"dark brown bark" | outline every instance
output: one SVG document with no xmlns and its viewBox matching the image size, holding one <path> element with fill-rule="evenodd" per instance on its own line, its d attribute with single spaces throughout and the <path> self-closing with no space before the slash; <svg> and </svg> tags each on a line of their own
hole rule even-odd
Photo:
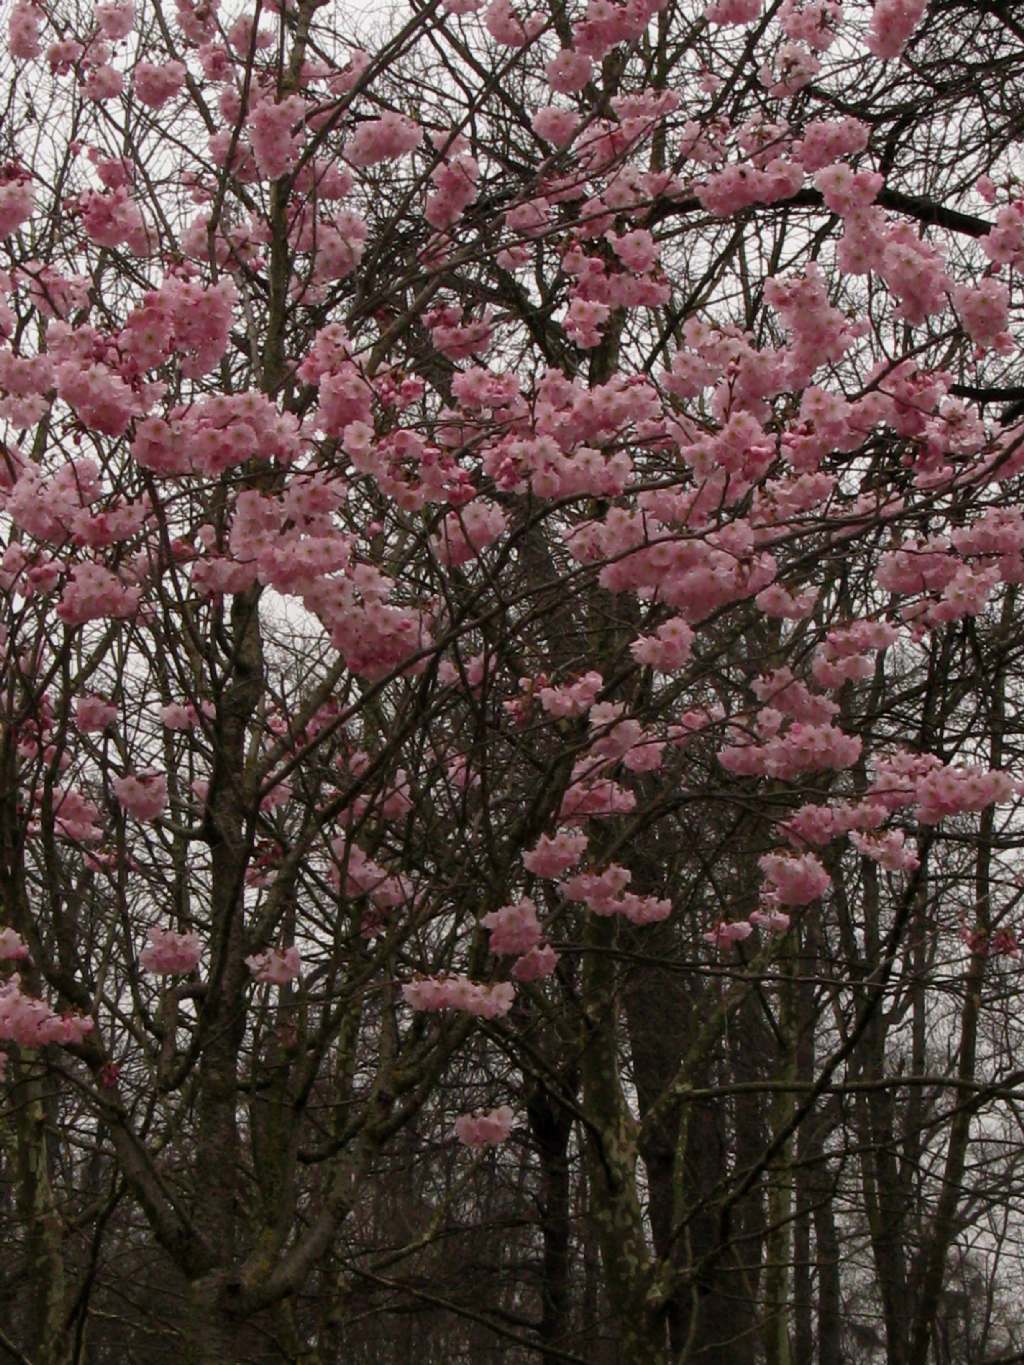
<svg viewBox="0 0 1024 1365">
<path fill-rule="evenodd" d="M 570 1276 L 571 1254 L 571 1205 L 572 1183 L 568 1148 L 573 1118 L 545 1085 L 539 1083 L 530 1095 L 527 1110 L 531 1133 L 536 1149 L 541 1171 L 540 1227 L 543 1241 L 541 1291 L 541 1315 L 537 1333 L 542 1343 L 537 1355 L 544 1362 L 556 1362 L 559 1356 L 545 1348 L 568 1343 L 571 1324 Z"/>
</svg>

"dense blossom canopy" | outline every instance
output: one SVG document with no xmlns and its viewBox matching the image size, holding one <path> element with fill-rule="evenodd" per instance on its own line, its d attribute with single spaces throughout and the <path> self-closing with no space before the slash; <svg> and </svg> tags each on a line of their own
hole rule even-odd
<svg viewBox="0 0 1024 1365">
<path fill-rule="evenodd" d="M 839 1235 L 865 1250 L 844 1291 L 851 1321 L 870 1280 L 892 1365 L 939 1361 L 935 1321 L 953 1259 L 994 1199 L 970 1175 L 971 1139 L 993 1142 L 991 1179 L 1016 1192 L 1021 1154 L 1004 1139 L 1017 1021 L 1001 1012 L 1017 951 L 1020 664 L 1024 448 L 1020 371 L 1024 204 L 1009 101 L 1024 35 L 1009 6 L 918 0 L 593 0 L 532 10 L 510 0 L 412 0 L 357 28 L 342 0 L 16 1 L 7 14 L 9 97 L 0 136 L 0 1028 L 35 1300 L 17 1322 L 19 1348 L 48 1365 L 79 1360 L 91 1293 L 106 1293 L 106 1236 L 157 1255 L 190 1307 L 182 1331 L 191 1360 L 347 1359 L 329 1284 L 416 1295 L 547 1361 L 606 1359 L 571 1305 L 572 1207 L 600 1250 L 600 1295 L 621 1362 L 727 1362 L 839 1361 Z M 375 1232 L 366 1192 L 421 1169 L 521 1172 L 504 1216 L 478 1192 L 466 1223 L 535 1229 L 531 1300 L 462 1301 L 400 1274 L 457 1223 L 462 1184 L 424 1175 L 397 1231 Z M 96 1238 L 85 1264 L 58 1237 L 60 1200 Z M 1018 1341 L 997 1312 L 983 1351 Z M 958 22 L 973 24 L 967 56 L 948 52 Z"/>
</svg>

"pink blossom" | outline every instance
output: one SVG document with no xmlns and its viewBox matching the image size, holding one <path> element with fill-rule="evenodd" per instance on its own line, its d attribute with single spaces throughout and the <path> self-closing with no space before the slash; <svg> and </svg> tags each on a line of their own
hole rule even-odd
<svg viewBox="0 0 1024 1365">
<path fill-rule="evenodd" d="M 997 955 L 1016 957 L 1020 956 L 1020 945 L 1013 930 L 1009 928 L 1001 928 L 990 934 L 981 929 L 970 929 L 967 925 L 963 925 L 960 932 L 960 937 L 972 954 L 983 956 Z"/>
<path fill-rule="evenodd" d="M 507 531 L 507 519 L 501 508 L 483 501 L 477 501 L 455 512 L 449 513 L 442 524 L 439 534 L 434 540 L 435 550 L 441 562 L 453 566 L 465 563 L 478 555 L 484 548 L 498 540 Z"/>
<path fill-rule="evenodd" d="M 955 285 L 952 291 L 952 299 L 967 333 L 982 349 L 995 349 L 1005 351 L 1012 342 L 1006 330 L 1008 322 L 1009 292 L 1006 284 L 996 278 L 988 277 L 977 286 Z"/>
<path fill-rule="evenodd" d="M 20 976 L 15 972 L 0 988 L 0 1039 L 15 1042 L 25 1047 L 38 1048 L 47 1044 L 72 1045 L 79 1044 L 94 1028 L 93 1020 L 87 1016 L 75 1014 L 59 1015 L 41 1000 L 24 994 L 21 990 Z"/>
<path fill-rule="evenodd" d="M 285 781 L 274 784 L 261 798 L 259 807 L 261 812 L 269 812 L 285 804 L 291 799 L 292 793 L 291 785 Z"/>
<path fill-rule="evenodd" d="M 573 28 L 573 38 L 577 52 L 598 61 L 616 45 L 639 37 L 651 17 L 652 10 L 643 5 L 638 5 L 632 8 L 621 4 L 609 3 L 605 0 L 589 0 L 584 20 L 575 24 Z"/>
<path fill-rule="evenodd" d="M 8 43 L 11 56 L 20 60 L 30 60 L 38 56 L 40 51 L 39 36 L 40 12 L 30 0 L 18 0 L 13 6 L 9 16 Z"/>
<path fill-rule="evenodd" d="M 103 830 L 100 824 L 100 813 L 98 807 L 76 790 L 72 789 L 56 789 L 53 797 L 54 825 L 60 836 L 76 843 L 95 842 L 103 837 Z"/>
<path fill-rule="evenodd" d="M 256 981 L 283 986 L 298 977 L 301 969 L 301 961 L 297 948 L 293 945 L 286 948 L 270 948 L 245 959 Z"/>
<path fill-rule="evenodd" d="M 227 34 L 228 42 L 240 54 L 246 54 L 252 46 L 256 51 L 265 50 L 274 44 L 274 33 L 268 29 L 257 29 L 255 19 L 243 14 L 231 26 Z"/>
<path fill-rule="evenodd" d="M 832 44 L 843 17 L 842 0 L 784 0 L 778 11 L 778 19 L 787 36 L 796 41 L 803 42 L 821 52 Z"/>
<path fill-rule="evenodd" d="M 668 918 L 672 912 L 672 903 L 670 899 L 653 896 L 641 896 L 631 892 L 625 892 L 614 908 L 615 912 L 621 915 L 635 925 L 641 926 L 662 921 Z"/>
<path fill-rule="evenodd" d="M 75 708 L 75 723 L 80 732 L 84 733 L 104 731 L 116 721 L 118 713 L 117 706 L 101 697 L 88 695 L 77 698 Z"/>
<path fill-rule="evenodd" d="M 914 871 L 921 863 L 916 853 L 905 845 L 905 834 L 901 831 L 890 831 L 883 834 L 864 834 L 857 832 L 851 833 L 850 840 L 862 855 L 880 864 L 890 871 Z"/>
<path fill-rule="evenodd" d="M 571 784 L 564 794 L 558 814 L 558 822 L 562 824 L 577 825 L 587 818 L 610 818 L 616 815 L 627 814 L 636 807 L 635 794 L 613 780 L 598 774 L 593 763 L 585 760 L 575 767 Z"/>
<path fill-rule="evenodd" d="M 540 30 L 544 24 L 544 18 L 538 14 L 530 15 L 524 20 L 520 20 L 515 13 L 509 0 L 492 0 L 484 16 L 484 23 L 493 38 L 500 44 L 514 48 L 525 46 Z"/>
<path fill-rule="evenodd" d="M 371 56 L 366 52 L 357 48 L 352 48 L 349 53 L 348 62 L 337 71 L 331 78 L 330 83 L 331 89 L 337 93 L 341 93 L 353 90 L 360 80 L 364 72 L 371 63 Z"/>
<path fill-rule="evenodd" d="M 0 930 L 0 960 L 21 960 L 28 959 L 30 955 L 27 947 L 17 932 L 10 927 Z"/>
<path fill-rule="evenodd" d="M 751 23 L 758 18 L 762 10 L 763 0 L 714 0 L 705 8 L 704 17 L 711 23 L 722 25 L 739 25 Z"/>
<path fill-rule="evenodd" d="M 583 89 L 593 76 L 593 63 L 588 56 L 570 49 L 563 49 L 546 67 L 547 78 L 553 90 L 563 94 L 575 93 Z"/>
<path fill-rule="evenodd" d="M 94 14 L 100 33 L 109 40 L 116 41 L 125 38 L 132 30 L 135 20 L 135 10 L 132 0 L 125 0 L 125 3 L 99 3 L 95 5 Z"/>
<path fill-rule="evenodd" d="M 297 95 L 291 95 L 278 103 L 264 98 L 254 106 L 249 116 L 248 129 L 256 162 L 263 177 L 272 180 L 280 178 L 293 166 L 301 150 L 301 133 L 292 129 L 301 122 L 305 109 L 304 101 Z"/>
<path fill-rule="evenodd" d="M 439 229 L 449 228 L 455 224 L 475 197 L 479 170 L 478 162 L 470 155 L 452 153 L 431 172 L 431 180 L 435 188 L 425 204 L 424 216 L 431 225 Z"/>
<path fill-rule="evenodd" d="M 57 608 L 57 615 L 68 625 L 78 625 L 93 620 L 108 618 L 124 618 L 133 616 L 137 611 L 140 594 L 139 588 L 126 586 L 109 570 L 97 563 L 82 563 L 73 567 Z"/>
<path fill-rule="evenodd" d="M 341 837 L 331 841 L 331 847 L 340 866 L 332 872 L 332 879 L 352 897 L 366 895 L 375 906 L 383 910 L 391 910 L 408 900 L 412 890 L 404 878 L 389 874 L 386 869 L 371 859 L 360 846 Z"/>
<path fill-rule="evenodd" d="M 0 239 L 10 236 L 24 222 L 32 215 L 34 204 L 33 189 L 29 177 L 18 172 L 4 182 L 0 176 Z"/>
<path fill-rule="evenodd" d="M 681 618 L 675 618 L 659 626 L 654 636 L 640 637 L 631 644 L 630 649 L 637 662 L 651 667 L 662 673 L 670 673 L 684 666 L 690 656 L 693 640 L 693 631 Z"/>
<path fill-rule="evenodd" d="M 597 302 L 589 302 L 576 297 L 570 304 L 563 324 L 566 332 L 581 348 L 589 349 L 600 345 L 602 335 L 601 328 L 608 318 L 611 311 L 608 305 Z"/>
<path fill-rule="evenodd" d="M 120 376 L 103 364 L 84 365 L 79 361 L 68 360 L 58 365 L 55 374 L 58 395 L 72 407 L 80 421 L 87 427 L 101 434 L 115 437 L 122 435 L 139 408 L 136 396 Z"/>
<path fill-rule="evenodd" d="M 975 765 L 960 767 L 935 767 L 924 773 L 916 782 L 917 816 L 922 823 L 935 824 L 947 816 L 968 812 L 979 812 L 994 804 L 1009 800 L 1014 786 L 1008 773 L 997 770 L 987 770 Z"/>
<path fill-rule="evenodd" d="M 804 683 L 794 677 L 790 669 L 783 667 L 771 671 L 755 681 L 752 685 L 753 693 L 766 705 L 799 721 L 807 722 L 813 725 L 828 724 L 840 710 L 838 704 L 819 694 L 812 693 Z"/>
<path fill-rule="evenodd" d="M 995 225 L 981 241 L 982 249 L 994 265 L 1011 264 L 1019 269 L 1024 262 L 1024 201 L 1019 199 L 1001 207 L 996 216 Z M 2 191 L 0 191 L 0 204 L 2 204 Z"/>
<path fill-rule="evenodd" d="M 420 977 L 402 987 L 403 998 L 412 1009 L 427 1012 L 452 1010 L 490 1019 L 504 1016 L 511 1009 L 515 996 L 515 989 L 511 983 L 501 982 L 490 985 L 474 982 L 465 976 Z"/>
<path fill-rule="evenodd" d="M 811 82 L 821 69 L 821 61 L 812 51 L 798 43 L 783 43 L 776 55 L 774 66 L 764 65 L 759 72 L 759 79 L 770 95 L 777 99 L 792 97 Z"/>
<path fill-rule="evenodd" d="M 113 789 L 120 804 L 139 821 L 148 822 L 156 820 L 166 808 L 168 799 L 166 774 L 154 772 L 141 772 L 114 780 Z"/>
<path fill-rule="evenodd" d="M 730 922 L 722 921 L 713 929 L 702 936 L 706 942 L 722 951 L 732 943 L 744 941 L 754 932 L 754 925 L 746 921 L 736 921 Z"/>
<path fill-rule="evenodd" d="M 505 213 L 505 221 L 510 230 L 525 237 L 541 237 L 550 225 L 550 204 L 546 198 L 539 196 L 515 205 Z"/>
<path fill-rule="evenodd" d="M 670 900 L 649 896 L 640 896 L 626 890 L 631 878 L 629 870 L 617 864 L 610 864 L 601 872 L 579 872 L 561 884 L 560 890 L 567 899 L 582 902 L 594 913 L 603 917 L 618 915 L 639 926 L 663 920 L 671 914 L 672 904 Z"/>
<path fill-rule="evenodd" d="M 525 955 L 540 944 L 542 932 L 537 919 L 536 905 L 530 898 L 524 897 L 515 903 L 507 905 L 482 917 L 481 924 L 490 931 L 489 949 L 492 953 L 498 955 Z"/>
<path fill-rule="evenodd" d="M 52 74 L 66 75 L 74 64 L 80 59 L 84 51 L 83 45 L 75 39 L 64 39 L 50 45 L 47 51 L 47 58 Z"/>
<path fill-rule="evenodd" d="M 927 0 L 875 0 L 870 29 L 866 45 L 873 54 L 886 60 L 898 57 L 905 47 L 924 14 Z"/>
<path fill-rule="evenodd" d="M 83 89 L 87 97 L 97 102 L 102 102 L 116 98 L 122 93 L 124 83 L 122 73 L 109 65 L 103 64 L 91 68 L 84 84 Z"/>
<path fill-rule="evenodd" d="M 198 723 L 198 715 L 194 706 L 190 704 L 172 703 L 162 706 L 160 714 L 162 723 L 167 729 L 185 731 L 193 729 Z"/>
<path fill-rule="evenodd" d="M 590 709 L 603 685 L 602 675 L 595 671 L 590 671 L 573 683 L 555 687 L 544 686 L 538 690 L 537 697 L 545 711 L 557 719 L 584 714 Z"/>
<path fill-rule="evenodd" d="M 463 1145 L 479 1147 L 497 1145 L 507 1140 L 511 1132 L 514 1119 L 513 1111 L 507 1106 L 501 1106 L 489 1112 L 481 1110 L 462 1115 L 455 1122 L 455 1135 Z"/>
<path fill-rule="evenodd" d="M 980 196 L 990 205 L 995 202 L 996 194 L 996 185 L 990 176 L 983 174 L 975 181 L 975 189 Z"/>
<path fill-rule="evenodd" d="M 657 264 L 660 254 L 660 247 L 647 229 L 636 229 L 620 235 L 610 232 L 605 236 L 616 255 L 625 267 L 639 274 L 647 273 Z"/>
<path fill-rule="evenodd" d="M 344 149 L 344 155 L 352 166 L 370 166 L 386 160 L 396 159 L 414 150 L 422 142 L 422 129 L 406 116 L 389 111 L 377 119 L 360 124 Z"/>
<path fill-rule="evenodd" d="M 541 944 L 532 948 L 513 964 L 511 974 L 519 982 L 526 983 L 553 976 L 560 957 L 549 944 Z"/>
<path fill-rule="evenodd" d="M 522 861 L 527 870 L 542 878 L 554 878 L 578 863 L 588 845 L 587 835 L 577 831 L 563 830 L 552 836 L 542 835 L 533 849 L 523 854 Z"/>
<path fill-rule="evenodd" d="M 346 278 L 357 268 L 362 258 L 367 231 L 365 220 L 351 210 L 339 210 L 331 220 L 323 223 L 318 227 L 316 243 L 317 248 L 312 275 L 314 282 L 319 283 Z"/>
<path fill-rule="evenodd" d="M 139 61 L 134 68 L 132 88 L 136 98 L 142 103 L 152 108 L 159 108 L 176 95 L 183 85 L 188 71 L 182 62 L 172 61 L 158 65 L 145 61 Z"/>
<path fill-rule="evenodd" d="M 143 969 L 154 974 L 169 975 L 189 974 L 197 967 L 201 954 L 201 944 L 198 934 L 194 932 L 177 932 L 154 927 L 148 930 L 149 945 L 140 955 L 139 961 Z"/>
<path fill-rule="evenodd" d="M 541 137 L 557 146 L 567 146 L 573 139 L 580 124 L 580 117 L 575 112 L 551 106 L 538 109 L 533 116 L 531 127 Z"/>
<path fill-rule="evenodd" d="M 862 150 L 867 144 L 869 131 L 864 123 L 852 117 L 848 116 L 839 120 L 813 120 L 805 125 L 798 151 L 799 158 L 807 172 L 819 171 L 825 167 L 835 170 L 849 171 L 849 167 L 832 165 L 841 158 Z M 815 179 L 815 183 L 820 190 L 826 188 Z"/>
<path fill-rule="evenodd" d="M 755 910 L 748 918 L 750 923 L 756 927 L 771 933 L 785 933 L 791 925 L 790 917 L 783 912 L 776 910 Z"/>
<path fill-rule="evenodd" d="M 764 855 L 758 861 L 764 876 L 767 891 L 782 905 L 799 906 L 808 904 L 822 896 L 831 884 L 831 879 L 818 859 L 812 853 L 796 854 L 784 852 Z"/>
<path fill-rule="evenodd" d="M 899 300 L 898 314 L 912 323 L 921 323 L 926 317 L 943 310 L 951 282 L 944 269 L 943 251 L 918 237 L 908 223 L 897 223 L 889 229 L 877 268 L 888 288 Z"/>
<path fill-rule="evenodd" d="M 806 772 L 840 770 L 852 766 L 861 754 L 862 742 L 859 737 L 846 735 L 830 724 L 808 724 L 796 721 L 781 733 L 773 735 L 761 744 L 747 740 L 724 747 L 718 754 L 718 762 L 729 771 L 738 775 L 762 775 L 791 780 Z"/>
</svg>

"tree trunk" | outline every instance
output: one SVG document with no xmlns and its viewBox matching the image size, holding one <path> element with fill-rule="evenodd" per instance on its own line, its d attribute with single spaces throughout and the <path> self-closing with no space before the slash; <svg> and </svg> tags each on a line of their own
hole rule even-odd
<svg viewBox="0 0 1024 1365">
<path fill-rule="evenodd" d="M 610 1308 L 619 1328 L 620 1365 L 659 1365 L 667 1360 L 664 1316 L 650 1300 L 654 1285 L 654 1264 L 648 1244 L 636 1184 L 637 1165 L 636 1126 L 621 1089 L 618 1050 L 618 1002 L 615 995 L 616 972 L 611 951 L 617 929 L 613 921 L 592 916 L 585 924 L 584 933 L 590 952 L 585 959 L 582 997 L 585 1005 L 581 1076 L 588 1135 L 587 1151 L 592 1217 L 597 1233 Z"/>
<path fill-rule="evenodd" d="M 64 1328 L 66 1281 L 63 1247 L 64 1232 L 52 1185 L 44 1083 L 31 1052 L 18 1063 L 22 1078 L 11 1094 L 17 1116 L 18 1168 L 18 1214 L 25 1231 L 24 1248 L 26 1279 L 31 1291 L 23 1297 L 28 1355 L 34 1365 L 64 1365 L 68 1357 L 68 1342 Z"/>
<path fill-rule="evenodd" d="M 248 1365 L 249 1357 L 245 1343 L 241 1339 L 241 1325 L 238 1319 L 230 1314 L 225 1304 L 226 1290 L 224 1272 L 218 1272 L 192 1281 L 187 1289 L 187 1321 L 185 1327 L 187 1350 L 186 1357 L 187 1365 Z"/>
<path fill-rule="evenodd" d="M 568 1148 L 572 1119 L 556 1102 L 543 1084 L 536 1087 L 528 1102 L 528 1117 L 542 1172 L 541 1226 L 543 1241 L 541 1300 L 541 1319 L 538 1332 L 543 1344 L 537 1353 L 545 1365 L 554 1365 L 560 1358 L 558 1351 L 550 1351 L 548 1347 L 564 1346 L 569 1335 L 570 1204 L 571 1190 Z"/>
</svg>

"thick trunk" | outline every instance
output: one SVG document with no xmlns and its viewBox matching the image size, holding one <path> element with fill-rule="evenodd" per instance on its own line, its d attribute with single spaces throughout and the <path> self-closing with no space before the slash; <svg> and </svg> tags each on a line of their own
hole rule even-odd
<svg viewBox="0 0 1024 1365">
<path fill-rule="evenodd" d="M 822 1189 L 820 1202 L 816 1203 L 814 1216 L 816 1251 L 815 1263 L 818 1280 L 818 1365 L 840 1365 L 843 1358 L 841 1352 L 840 1247 L 831 1194 Z"/>
<path fill-rule="evenodd" d="M 665 1321 L 659 1304 L 652 1304 L 654 1269 L 636 1184 L 637 1166 L 636 1123 L 628 1108 L 619 1079 L 616 979 L 613 948 L 616 926 L 612 920 L 595 917 L 586 922 L 584 933 L 590 952 L 585 961 L 582 999 L 586 1002 L 581 1067 L 583 1107 L 587 1118 L 587 1151 L 591 1198 L 591 1214 L 600 1246 L 606 1291 L 619 1336 L 620 1365 L 658 1365 L 667 1361 Z"/>
<path fill-rule="evenodd" d="M 19 1063 L 22 1076 L 11 1095 L 17 1117 L 18 1166 L 18 1214 L 24 1228 L 25 1279 L 30 1291 L 23 1298 L 27 1352 L 34 1365 L 63 1365 L 69 1357 L 69 1342 L 64 1328 L 66 1289 L 63 1228 L 52 1185 L 44 1083 L 32 1060 Z"/>
<path fill-rule="evenodd" d="M 561 1358 L 556 1348 L 566 1344 L 570 1325 L 569 1311 L 570 1307 L 569 1280 L 571 1231 L 570 1220 L 571 1187 L 568 1148 L 572 1119 L 557 1103 L 543 1085 L 538 1085 L 529 1101 L 528 1116 L 541 1167 L 542 1178 L 541 1228 L 543 1240 L 540 1337 L 543 1344 L 537 1353 L 545 1365 L 553 1365 Z"/>
<path fill-rule="evenodd" d="M 211 851 L 211 979 L 203 1003 L 200 1027 L 203 1036 L 196 1110 L 198 1120 L 194 1224 L 223 1269 L 237 1262 L 241 1169 L 238 1123 L 239 1111 L 238 1067 L 245 1026 L 244 993 L 249 980 L 244 960 L 243 890 L 251 833 L 246 820 L 255 795 L 246 790 L 246 746 L 250 722 L 262 696 L 264 678 L 257 589 L 234 597 L 230 614 L 232 647 L 231 666 L 218 701 L 213 772 L 209 788 L 206 829 Z"/>
<path fill-rule="evenodd" d="M 949 1251 L 956 1233 L 963 1194 L 963 1180 L 976 1108 L 965 1103 L 958 1108 L 951 1121 L 940 1192 L 929 1236 L 915 1268 L 916 1310 L 908 1355 L 910 1365 L 927 1365 L 931 1338 L 946 1279 Z M 972 953 L 964 978 L 964 1001 L 961 1014 L 956 1077 L 968 1086 L 976 1080 L 979 1033 L 987 956 L 984 950 Z M 987 940 L 992 928 L 992 848 L 995 835 L 995 810 L 991 805 L 981 814 L 975 877 L 975 925 Z M 993 770 L 999 770 L 1004 762 L 1005 702 L 1005 667 L 1001 663 L 993 684 L 990 717 L 989 763 Z M 1011 638 L 1013 592 L 1004 603 L 1001 631 L 1005 640 Z"/>
<path fill-rule="evenodd" d="M 817 1365 L 840 1365 L 840 1304 L 839 1245 L 834 1212 L 835 1176 L 824 1156 L 827 1137 L 840 1122 L 841 1114 L 835 1099 L 820 1103 L 797 1132 L 797 1200 L 799 1213 L 794 1227 L 795 1291 L 794 1357 L 797 1363 L 817 1361 Z M 797 1079 L 809 1085 L 816 1074 L 816 1018 L 813 983 L 819 973 L 819 930 L 813 919 L 806 930 L 804 954 L 800 960 L 797 990 L 799 1026 L 796 1047 Z M 817 1285 L 816 1304 L 812 1285 Z"/>
<path fill-rule="evenodd" d="M 682 1162 L 682 1182 L 686 1192 L 686 1210 L 683 1217 L 687 1275 L 676 1297 L 683 1320 L 682 1329 L 687 1365 L 750 1365 L 755 1345 L 751 1307 L 752 1284 L 749 1264 L 754 1258 L 750 1243 L 741 1234 L 742 1219 L 737 1219 L 737 1237 L 731 1245 L 723 1246 L 720 1207 L 723 1174 L 732 1156 L 719 1106 L 695 1102 L 688 1107 L 685 1136 L 678 1160 Z"/>
<path fill-rule="evenodd" d="M 242 1339 L 241 1325 L 237 1317 L 231 1314 L 226 1303 L 227 1293 L 224 1274 L 220 1272 L 193 1281 L 189 1286 L 187 1296 L 187 1320 L 185 1326 L 187 1365 L 245 1365 L 248 1358 L 246 1344 Z"/>
<path fill-rule="evenodd" d="M 908 1329 L 911 1319 L 907 1270 L 906 1226 L 908 1191 L 897 1155 L 899 1145 L 893 1095 L 888 1088 L 869 1091 L 859 1111 L 862 1186 L 885 1328 L 887 1365 L 906 1365 Z M 875 865 L 865 858 L 862 865 L 861 905 L 864 927 L 864 953 L 868 963 L 878 963 L 883 952 L 878 874 Z M 865 1077 L 876 1080 L 886 1075 L 888 1045 L 887 1020 L 878 1008 L 871 1015 L 854 1057 L 856 1070 Z"/>
<path fill-rule="evenodd" d="M 867 1102 L 866 1149 L 863 1158 L 863 1185 L 886 1334 L 887 1365 L 906 1365 L 907 1338 L 910 1321 L 904 1224 L 906 1213 L 906 1193 L 902 1185 L 894 1153 L 896 1143 L 890 1094 L 884 1091 L 870 1095 Z"/>
<path fill-rule="evenodd" d="M 674 1357 L 689 1362 L 714 1362 L 718 1365 L 748 1365 L 754 1346 L 750 1272 L 738 1260 L 757 1258 L 741 1238 L 736 1247 L 722 1249 L 719 1210 L 722 1177 L 731 1157 L 724 1104 L 684 1098 L 651 1118 L 651 1110 L 679 1077 L 679 1070 L 706 1020 L 707 995 L 682 986 L 679 981 L 651 970 L 636 974 L 625 996 L 632 1065 L 645 1126 L 642 1151 L 650 1197 L 649 1213 L 653 1243 L 668 1290 L 662 1308 Z M 715 1075 L 701 1048 L 686 1081 L 698 1089 L 712 1085 Z M 764 1138 L 753 1107 L 741 1117 L 748 1145 L 762 1152 Z M 737 1222 L 755 1222 L 745 1205 Z M 658 955 L 657 939 L 647 947 L 652 959 Z"/>
<path fill-rule="evenodd" d="M 790 1365 L 791 1290 L 794 1178 L 792 1165 L 793 1141 L 791 1136 L 783 1145 L 772 1168 L 767 1174 L 767 1234 L 765 1240 L 764 1294 L 765 1312 L 764 1346 L 766 1365 Z M 799 1023 L 795 960 L 796 949 L 791 935 L 786 937 L 780 955 L 780 981 L 778 991 L 778 1027 L 781 1055 L 777 1073 L 780 1079 L 794 1081 L 797 1076 Z M 790 1130 L 796 1110 L 795 1092 L 782 1090 L 775 1093 L 771 1105 L 772 1140 Z"/>
</svg>

